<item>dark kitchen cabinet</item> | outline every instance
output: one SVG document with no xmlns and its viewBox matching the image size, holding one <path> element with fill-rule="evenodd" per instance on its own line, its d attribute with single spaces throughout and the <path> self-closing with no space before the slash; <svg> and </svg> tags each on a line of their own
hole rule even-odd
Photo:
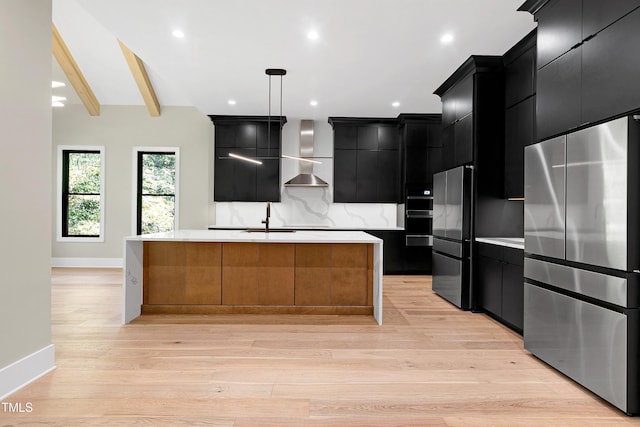
<svg viewBox="0 0 640 427">
<path fill-rule="evenodd" d="M 585 126 L 627 114 L 640 108 L 640 96 L 636 90 L 629 89 L 635 84 L 634 77 L 640 73 L 639 47 L 640 34 L 637 29 L 640 24 L 640 0 L 619 0 L 608 2 L 597 0 L 552 0 L 545 3 L 538 0 L 528 0 L 520 9 L 533 13 L 538 24 L 538 50 L 536 139 L 541 140 Z"/>
<path fill-rule="evenodd" d="M 582 49 L 582 123 L 596 122 L 610 115 L 619 115 L 640 108 L 640 90 L 638 90 L 638 77 L 640 73 L 640 9 L 637 9 L 583 44 Z"/>
<path fill-rule="evenodd" d="M 242 201 L 249 202 L 272 201 L 280 201 L 280 124 L 277 118 L 271 118 L 259 116 L 209 116 L 215 125 L 214 192 L 214 201 Z M 230 157 L 229 152 L 246 157 L 262 161 L 262 166 Z M 282 124 L 286 123 L 286 118 L 282 118 Z"/>
<path fill-rule="evenodd" d="M 543 139 L 566 132 L 577 127 L 581 124 L 581 73 L 582 49 L 573 49 L 537 71 L 536 94 L 536 134 L 538 139 Z"/>
<path fill-rule="evenodd" d="M 402 180 L 405 195 L 409 193 L 405 190 L 410 186 L 418 186 L 432 188 L 433 174 L 442 170 L 442 119 L 440 114 L 400 114 L 398 118 L 402 151 Z"/>
<path fill-rule="evenodd" d="M 329 122 L 334 128 L 334 202 L 341 203 L 359 202 L 364 203 L 398 203 L 400 195 L 400 161 L 399 138 L 396 119 L 386 119 L 346 118 L 330 117 Z"/>
<path fill-rule="evenodd" d="M 365 230 L 366 232 L 383 240 L 383 272 L 385 275 L 400 274 L 431 274 L 431 247 L 407 247 L 405 244 L 405 234 L 403 230 Z"/>
<path fill-rule="evenodd" d="M 523 322 L 524 280 L 523 276 L 524 250 L 485 243 L 478 243 L 477 278 L 477 308 L 490 314 L 495 318 L 518 332 L 522 333 Z"/>
<path fill-rule="evenodd" d="M 617 0 L 613 1 L 593 0 L 583 0 L 582 5 L 583 8 L 582 13 L 582 35 L 584 40 L 594 35 L 627 14 L 640 6 L 640 0 Z"/>
<path fill-rule="evenodd" d="M 582 41 L 582 0 L 551 0 L 535 15 L 538 22 L 537 59 L 538 68 L 543 67 L 552 61 L 571 49 Z"/>
<path fill-rule="evenodd" d="M 504 167 L 504 197 L 509 199 L 524 198 L 524 147 L 534 143 L 536 87 L 536 63 L 535 59 L 536 45 L 536 30 L 533 30 L 509 50 L 503 57 L 505 68 L 505 100 Z"/>
<path fill-rule="evenodd" d="M 357 151 L 355 150 L 336 150 L 334 152 L 334 202 L 345 201 L 356 201 L 357 169 L 353 166 L 356 165 Z"/>
<path fill-rule="evenodd" d="M 515 46 L 517 51 L 511 50 L 505 54 L 505 107 L 508 108 L 530 96 L 536 92 L 535 87 L 536 63 L 535 59 L 536 53 L 536 32 L 534 30 Z M 519 55 L 513 59 L 509 55 Z"/>
<path fill-rule="evenodd" d="M 524 197 L 524 146 L 531 145 L 534 141 L 535 105 L 535 96 L 532 96 L 506 109 L 505 114 L 505 158 L 504 181 L 504 190 L 506 198 L 519 198 Z"/>
<path fill-rule="evenodd" d="M 476 156 L 482 145 L 494 144 L 498 141 L 503 142 L 504 105 L 503 64 L 502 57 L 494 56 L 472 56 L 455 71 L 434 93 L 441 97 L 443 104 L 443 128 L 442 161 L 445 169 L 477 162 Z M 486 96 L 479 96 L 481 92 Z"/>
<path fill-rule="evenodd" d="M 457 121 L 453 127 L 454 133 L 454 166 L 472 163 L 474 159 L 474 146 L 473 123 L 474 118 L 472 113 L 470 113 Z"/>
</svg>

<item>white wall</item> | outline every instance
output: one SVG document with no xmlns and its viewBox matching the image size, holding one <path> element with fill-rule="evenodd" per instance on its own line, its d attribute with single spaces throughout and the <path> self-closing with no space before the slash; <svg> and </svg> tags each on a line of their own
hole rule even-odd
<svg viewBox="0 0 640 427">
<path fill-rule="evenodd" d="M 2 205 L 0 213 L 0 397 L 18 385 L 7 385 L 8 371 L 16 371 L 18 376 L 31 374 L 12 364 L 51 345 L 50 314 L 51 201 L 51 0 L 2 0 L 0 4 L 0 26 L 2 33 L 0 45 L 0 125 L 2 154 L 0 158 L 0 180 L 2 184 Z"/>
<path fill-rule="evenodd" d="M 50 180 L 53 191 L 51 206 L 56 207 L 55 183 L 58 171 L 55 159 L 58 145 L 81 145 L 104 146 L 106 151 L 106 189 L 105 242 L 87 243 L 57 242 L 54 233 L 52 253 L 54 258 L 93 258 L 122 259 L 123 237 L 135 234 L 132 229 L 134 177 L 133 165 L 134 147 L 180 147 L 179 228 L 205 229 L 209 222 L 209 206 L 213 191 L 210 161 L 213 138 L 213 126 L 209 118 L 192 107 L 162 107 L 160 117 L 151 117 L 144 106 L 101 106 L 100 116 L 90 117 L 82 105 L 71 105 L 53 110 L 53 173 Z M 55 214 L 52 221 L 59 220 Z"/>
</svg>

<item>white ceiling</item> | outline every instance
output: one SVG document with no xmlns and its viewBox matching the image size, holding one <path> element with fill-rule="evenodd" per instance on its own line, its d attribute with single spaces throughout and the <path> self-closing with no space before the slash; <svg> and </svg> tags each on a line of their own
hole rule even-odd
<svg viewBox="0 0 640 427">
<path fill-rule="evenodd" d="M 192 105 L 206 114 L 266 115 L 268 106 L 268 78 L 263 71 L 267 68 L 285 68 L 289 72 L 283 79 L 283 114 L 291 118 L 325 119 L 329 116 L 394 117 L 401 113 L 436 113 L 441 111 L 440 98 L 431 93 L 471 55 L 501 55 L 535 27 L 532 15 L 515 11 L 525 0 L 132 0 L 53 0 L 53 20 L 99 101 L 102 105 L 144 105 L 117 42 L 118 38 L 144 61 L 161 105 Z M 279 112 L 279 78 L 273 78 L 272 115 Z M 446 46 L 439 38 L 446 32 L 452 33 L 456 39 Z M 174 29 L 181 29 L 186 35 L 182 40 L 171 36 Z M 316 41 L 308 39 L 307 33 L 313 29 L 320 34 Z M 54 77 L 62 79 L 60 69 L 54 64 Z M 69 102 L 79 102 L 76 96 L 68 94 Z M 318 101 L 318 107 L 308 105 L 313 98 Z M 228 105 L 229 98 L 237 101 L 235 106 Z M 393 101 L 400 101 L 400 107 L 391 107 Z"/>
</svg>

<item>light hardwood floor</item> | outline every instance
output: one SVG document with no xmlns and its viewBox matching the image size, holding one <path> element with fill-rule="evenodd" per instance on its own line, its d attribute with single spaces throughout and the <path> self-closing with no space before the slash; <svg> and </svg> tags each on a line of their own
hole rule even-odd
<svg viewBox="0 0 640 427">
<path fill-rule="evenodd" d="M 639 424 L 640 420 L 630 418 L 543 364 L 523 349 L 521 337 L 486 316 L 458 310 L 431 292 L 429 276 L 385 276 L 384 281 L 384 326 L 378 327 L 371 316 L 231 315 L 199 316 L 146 316 L 127 326 L 120 325 L 122 271 L 54 269 L 52 281 L 52 338 L 56 348 L 57 369 L 4 401 L 32 403 L 32 413 L 10 414 L 0 411 L 0 425 L 93 426 L 362 426 L 606 426 Z"/>
</svg>

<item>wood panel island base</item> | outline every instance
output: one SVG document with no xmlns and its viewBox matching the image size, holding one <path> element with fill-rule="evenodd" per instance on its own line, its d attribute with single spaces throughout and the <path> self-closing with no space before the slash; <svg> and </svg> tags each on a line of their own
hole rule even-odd
<svg viewBox="0 0 640 427">
<path fill-rule="evenodd" d="M 126 239 L 123 296 L 123 322 L 128 323 L 141 314 L 306 314 L 373 315 L 378 324 L 382 324 L 382 240 L 360 231 L 298 231 L 294 233 L 251 233 L 235 230 L 182 230 L 174 232 L 131 237 Z"/>
</svg>

